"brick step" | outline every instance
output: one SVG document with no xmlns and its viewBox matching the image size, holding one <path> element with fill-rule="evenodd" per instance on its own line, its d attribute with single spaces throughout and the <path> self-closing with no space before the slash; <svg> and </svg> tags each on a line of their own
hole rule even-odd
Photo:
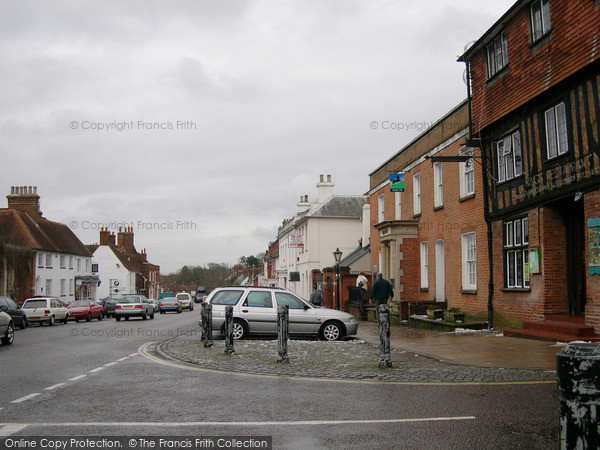
<svg viewBox="0 0 600 450">
<path fill-rule="evenodd" d="M 553 332 L 548 332 L 536 330 L 504 330 L 504 336 L 509 337 L 514 337 L 530 339 L 553 342 L 571 342 L 577 340 L 582 340 L 596 342 L 600 341 L 600 338 L 594 336 L 594 337 L 579 338 L 568 334 L 564 334 Z"/>
<path fill-rule="evenodd" d="M 575 323 L 571 323 L 546 320 L 548 321 L 524 322 L 522 327 L 524 331 L 536 331 L 548 333 L 553 333 L 573 336 L 575 338 L 593 338 L 595 334 L 595 331 L 593 327 Z"/>
</svg>

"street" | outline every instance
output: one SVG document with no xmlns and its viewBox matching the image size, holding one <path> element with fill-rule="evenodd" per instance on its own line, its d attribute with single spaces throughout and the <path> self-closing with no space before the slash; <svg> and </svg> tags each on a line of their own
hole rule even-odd
<svg viewBox="0 0 600 450">
<path fill-rule="evenodd" d="M 199 311 L 158 315 L 154 320 L 71 322 L 50 327 L 33 326 L 16 332 L 14 345 L 0 347 L 2 386 L 0 393 L 0 435 L 15 439 L 24 436 L 188 436 L 196 438 L 211 436 L 271 436 L 274 448 L 556 448 L 558 438 L 558 393 L 554 383 L 463 383 L 389 383 L 225 373 L 162 358 L 155 350 L 157 343 L 183 335 L 200 338 L 198 326 Z"/>
</svg>

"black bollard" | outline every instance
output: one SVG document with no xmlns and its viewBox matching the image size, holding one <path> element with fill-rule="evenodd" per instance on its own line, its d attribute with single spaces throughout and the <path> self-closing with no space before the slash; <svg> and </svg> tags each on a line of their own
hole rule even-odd
<svg viewBox="0 0 600 450">
<path fill-rule="evenodd" d="M 566 346 L 557 356 L 557 381 L 560 392 L 560 449 L 581 449 L 596 448 L 600 441 L 600 345 L 584 343 L 574 343 Z"/>
<path fill-rule="evenodd" d="M 201 314 L 202 332 L 202 336 L 201 338 L 204 342 L 204 347 L 213 347 L 212 334 L 212 305 L 203 301 L 201 304 Z"/>
<path fill-rule="evenodd" d="M 288 347 L 289 325 L 289 305 L 278 306 L 277 314 L 278 313 L 277 319 L 278 339 L 278 353 L 277 362 L 289 363 L 289 357 L 287 351 Z"/>
<path fill-rule="evenodd" d="M 230 355 L 234 354 L 233 331 L 233 306 L 229 305 L 225 307 L 225 332 L 226 330 L 225 343 L 226 345 L 225 354 Z"/>
<path fill-rule="evenodd" d="M 379 309 L 378 322 L 380 338 L 380 352 L 379 367 L 384 368 L 391 368 L 392 364 L 390 350 L 390 306 L 383 304 L 378 307 Z"/>
</svg>

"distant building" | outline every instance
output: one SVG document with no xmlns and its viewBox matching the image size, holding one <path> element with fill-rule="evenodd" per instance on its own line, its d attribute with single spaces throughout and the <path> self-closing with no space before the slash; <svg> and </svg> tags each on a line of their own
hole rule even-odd
<svg viewBox="0 0 600 450">
<path fill-rule="evenodd" d="M 18 302 L 35 295 L 56 296 L 67 302 L 79 299 L 95 299 L 99 279 L 92 274 L 91 254 L 67 225 L 49 220 L 43 217 L 40 208 L 37 187 L 11 187 L 11 194 L 7 196 L 8 208 L 0 208 L 0 260 L 2 267 L 0 271 L 0 295 L 8 295 Z"/>
<path fill-rule="evenodd" d="M 517 2 L 459 58 L 467 64 L 471 110 L 469 138 L 473 146 L 480 147 L 483 158 L 486 201 L 485 217 L 491 222 L 493 273 L 492 303 L 496 322 L 516 325 L 526 321 L 544 321 L 561 314 L 583 319 L 588 326 L 600 327 L 600 85 L 600 57 L 599 46 L 600 3 L 592 0 L 539 0 Z"/>
<path fill-rule="evenodd" d="M 331 179 L 331 175 L 321 175 L 317 184 L 318 192 L 317 202 L 310 202 L 307 195 L 301 196 L 298 205 L 298 213 L 292 218 L 284 222 L 278 231 L 279 248 L 276 269 L 280 287 L 289 289 L 307 300 L 312 292 L 314 278 L 313 273 L 321 271 L 326 267 L 332 267 L 335 263 L 333 253 L 338 247 L 345 255 L 355 251 L 362 237 L 362 223 L 363 207 L 366 203 L 366 197 L 358 195 L 334 195 L 334 184 Z"/>
<path fill-rule="evenodd" d="M 105 229 L 100 230 L 99 243 L 86 246 L 93 256 L 94 267 L 102 282 L 98 290 L 98 298 L 113 297 L 119 297 L 123 294 L 141 294 L 152 299 L 158 299 L 159 287 L 159 266 L 149 263 L 145 249 L 138 253 L 134 245 L 134 234 L 132 228 L 119 229 L 117 235 Z"/>
</svg>

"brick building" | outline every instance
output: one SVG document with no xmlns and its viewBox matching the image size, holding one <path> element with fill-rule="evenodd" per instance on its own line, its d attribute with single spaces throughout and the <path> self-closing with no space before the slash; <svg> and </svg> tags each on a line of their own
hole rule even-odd
<svg viewBox="0 0 600 450">
<path fill-rule="evenodd" d="M 599 46 L 600 2 L 592 0 L 539 0 L 517 2 L 459 59 L 467 64 L 470 102 L 470 145 L 480 147 L 485 168 L 486 216 L 491 226 L 494 289 L 493 302 L 495 323 L 518 326 L 529 322 L 554 321 L 581 321 L 600 330 L 600 139 L 600 57 Z"/>
<path fill-rule="evenodd" d="M 487 236 L 483 213 L 482 173 L 478 155 L 464 145 L 468 130 L 468 104 L 464 101 L 371 173 L 369 197 L 371 224 L 371 262 L 374 273 L 381 272 L 394 286 L 396 304 L 391 310 L 396 310 L 404 320 L 408 316 L 408 302 L 433 302 L 446 303 L 451 307 L 458 307 L 472 314 L 486 315 L 487 307 L 488 261 L 486 248 Z M 404 192 L 391 192 L 390 174 L 404 174 Z M 473 156 L 475 160 L 440 162 L 444 157 L 454 159 L 459 156 Z"/>
</svg>

